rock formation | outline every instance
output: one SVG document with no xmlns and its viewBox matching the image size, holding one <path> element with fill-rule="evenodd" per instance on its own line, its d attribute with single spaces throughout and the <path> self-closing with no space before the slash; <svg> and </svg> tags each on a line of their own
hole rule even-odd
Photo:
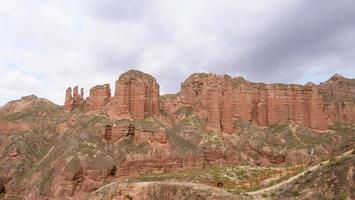
<svg viewBox="0 0 355 200">
<path fill-rule="evenodd" d="M 226 132 L 232 132 L 233 128 L 231 108 L 231 102 L 232 92 L 231 88 L 232 82 L 232 78 L 228 76 L 220 76 L 209 74 L 193 74 L 182 84 L 181 89 L 180 95 L 183 104 L 187 104 L 193 106 L 194 110 L 197 111 L 206 110 L 208 121 L 207 125 L 209 129 L 216 131 L 222 130 Z"/>
<path fill-rule="evenodd" d="M 104 84 L 106 85 L 98 85 L 90 89 L 90 96 L 87 101 L 88 101 L 88 105 L 90 110 L 98 110 L 104 108 L 109 101 L 111 97 L 111 90 L 109 84 Z"/>
<path fill-rule="evenodd" d="M 207 130 L 230 133 L 234 132 L 234 125 L 236 121 L 250 121 L 263 127 L 282 122 L 291 122 L 315 129 L 324 130 L 337 122 L 355 122 L 355 80 L 347 79 L 339 75 L 335 75 L 329 80 L 319 85 L 309 83 L 303 86 L 294 84 L 267 84 L 250 82 L 241 77 L 233 78 L 227 75 L 202 74 L 192 74 L 181 86 L 181 91 L 177 96 L 177 100 L 171 100 L 175 103 L 163 102 L 164 105 L 177 108 L 184 106 L 192 107 L 195 114 L 207 118 Z M 103 111 L 112 118 L 142 119 L 152 116 L 159 116 L 160 112 L 159 103 L 159 86 L 155 78 L 148 74 L 133 69 L 120 76 L 116 83 L 114 96 L 112 98 L 109 84 L 95 86 L 90 91 L 90 96 L 86 102 L 90 110 L 99 110 Z M 78 94 L 78 87 L 74 87 L 73 95 L 70 87 L 66 90 L 65 110 L 72 110 L 83 101 L 83 90 Z M 173 114 L 177 109 L 167 111 Z"/>
<path fill-rule="evenodd" d="M 288 165 L 312 165 L 355 147 L 354 102 L 354 80 L 344 78 L 337 75 L 324 83 L 317 85 L 311 83 L 304 85 L 266 84 L 249 82 L 240 77 L 221 76 L 210 74 L 194 74 L 182 84 L 182 90 L 178 94 L 159 96 L 159 87 L 154 78 L 141 72 L 131 71 L 121 76 L 114 96 L 112 96 L 108 85 L 97 86 L 92 89 L 89 96 L 85 101 L 79 89 L 67 90 L 66 108 L 74 112 L 63 112 L 63 108 L 47 100 L 31 96 L 10 102 L 0 108 L 0 191 L 1 195 L 5 199 L 87 199 L 88 194 L 108 183 L 124 180 L 159 180 L 166 175 L 176 181 L 195 181 L 233 191 L 248 190 L 261 186 L 279 173 L 266 166 L 275 165 L 289 171 Z M 241 165 L 251 167 L 252 171 L 243 172 L 245 168 L 229 169 Z M 314 129 L 324 129 L 337 122 L 342 122 L 331 127 L 332 130 L 320 131 Z M 187 194 L 185 199 L 191 199 L 184 189 L 182 195 Z M 128 195 L 132 190 L 121 192 Z M 265 166 L 254 168 L 253 165 Z M 200 176 L 200 171 L 207 176 Z"/>
<path fill-rule="evenodd" d="M 95 86 L 91 89 L 89 98 L 85 101 L 88 106 L 89 110 L 99 110 L 107 112 L 108 115 L 114 118 L 127 118 L 142 119 L 151 116 L 157 116 L 160 114 L 159 107 L 159 86 L 156 81 L 157 80 L 150 75 L 136 70 L 130 70 L 120 76 L 116 82 L 115 93 L 113 97 L 111 97 L 111 90 L 109 84 Z M 72 96 L 72 89 L 69 87 L 66 92 L 66 95 L 64 109 L 70 111 L 72 110 L 83 101 L 83 88 L 80 95 L 78 93 L 78 88 L 76 85 Z"/>
<path fill-rule="evenodd" d="M 159 86 L 154 78 L 150 75 L 135 70 L 131 70 L 119 76 L 121 77 L 116 81 L 115 94 L 112 101 L 111 107 L 109 110 L 109 114 L 114 115 L 127 115 L 133 118 L 139 119 L 143 119 L 147 116 L 155 116 L 159 115 Z"/>
<path fill-rule="evenodd" d="M 83 87 L 80 91 L 80 95 L 79 93 L 78 86 L 75 86 L 72 94 L 72 89 L 71 87 L 67 88 L 66 93 L 64 107 L 64 109 L 68 111 L 72 111 L 75 107 L 83 102 L 84 91 Z"/>
<path fill-rule="evenodd" d="M 219 76 L 211 74 L 194 74 L 187 79 L 182 85 L 179 97 L 182 103 L 192 106 L 195 112 L 207 117 L 208 121 L 208 128 L 216 131 L 233 132 L 233 122 L 238 120 L 254 122 L 261 126 L 267 126 L 281 122 L 294 122 L 310 128 L 324 130 L 329 126 L 337 122 L 355 122 L 355 106 L 354 102 L 355 90 L 355 81 L 343 78 L 337 75 L 327 82 L 320 85 L 319 87 L 313 84 L 308 84 L 304 86 L 298 85 L 252 83 L 244 80 L 243 78 L 232 78 L 228 76 Z"/>
</svg>

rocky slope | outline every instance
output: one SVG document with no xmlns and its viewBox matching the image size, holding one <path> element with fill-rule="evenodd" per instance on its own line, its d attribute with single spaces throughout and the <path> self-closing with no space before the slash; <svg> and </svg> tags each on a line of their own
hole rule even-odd
<svg viewBox="0 0 355 200">
<path fill-rule="evenodd" d="M 113 199 L 120 200 L 127 200 L 131 199 L 148 200 L 154 199 L 155 200 L 167 200 L 165 199 L 174 200 L 233 200 L 237 199 L 242 200 L 246 200 L 250 199 L 249 197 L 240 195 L 234 195 L 227 192 L 223 190 L 215 188 L 200 184 L 185 183 L 175 182 L 140 182 L 136 183 L 116 182 L 103 187 L 91 194 L 89 197 L 90 200 Z"/>
<path fill-rule="evenodd" d="M 132 70 L 120 75 L 113 94 L 108 84 L 93 87 L 88 97 L 84 99 L 84 90 L 77 87 L 66 91 L 65 105 L 61 107 L 46 100 L 31 96 L 10 102 L 0 108 L 0 195 L 6 199 L 86 199 L 90 193 L 105 185 L 118 180 L 151 173 L 158 174 L 188 170 L 242 165 L 263 166 L 307 165 L 311 163 L 315 163 L 355 147 L 355 80 L 336 75 L 318 86 L 311 84 L 305 86 L 295 85 L 253 83 L 240 78 L 234 78 L 210 74 L 194 74 L 183 83 L 181 91 L 177 94 L 160 96 L 158 83 L 155 78 L 142 72 Z M 166 185 L 143 186 L 142 192 L 148 188 L 157 191 Z M 181 187 L 173 186 L 173 190 L 180 191 Z M 142 184 L 133 184 L 133 188 L 137 187 L 141 188 Z M 262 178 L 254 183 L 261 184 Z"/>
<path fill-rule="evenodd" d="M 267 199 L 320 199 L 318 200 L 327 199 L 337 199 L 341 200 L 350 199 L 355 199 L 355 174 L 353 173 L 355 164 L 355 150 L 352 154 L 338 158 L 333 158 L 325 164 L 320 166 L 317 170 L 310 171 L 306 173 L 302 176 L 276 191 L 271 193 L 265 193 L 263 196 Z"/>
</svg>

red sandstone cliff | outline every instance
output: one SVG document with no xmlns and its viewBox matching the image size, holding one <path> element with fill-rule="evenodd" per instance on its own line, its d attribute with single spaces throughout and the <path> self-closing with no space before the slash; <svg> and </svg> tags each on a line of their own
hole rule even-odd
<svg viewBox="0 0 355 200">
<path fill-rule="evenodd" d="M 310 128 L 322 130 L 337 122 L 355 122 L 355 81 L 336 76 L 319 86 L 313 84 L 301 85 L 272 84 L 254 83 L 246 81 L 242 78 L 232 78 L 228 76 L 219 76 L 211 74 L 194 74 L 187 79 L 182 85 L 179 97 L 182 103 L 192 106 L 196 112 L 203 113 L 207 113 L 208 124 L 208 128 L 215 130 L 222 130 L 226 132 L 231 132 L 233 127 L 233 121 L 241 120 L 254 122 L 261 126 L 266 126 L 281 122 L 292 122 L 303 125 Z"/>
<path fill-rule="evenodd" d="M 110 105 L 108 109 L 108 115 L 113 116 L 127 115 L 133 118 L 139 119 L 143 119 L 147 116 L 155 116 L 159 115 L 159 86 L 156 81 L 157 80 L 150 75 L 139 71 L 134 70 L 130 70 L 120 76 L 118 80 L 116 81 L 115 94 Z"/>
<path fill-rule="evenodd" d="M 176 99 L 170 99 L 163 102 L 169 114 L 173 115 L 179 107 L 190 106 L 197 115 L 207 118 L 207 129 L 219 132 L 220 131 L 230 133 L 234 131 L 234 122 L 239 121 L 249 121 L 262 126 L 267 126 L 281 122 L 291 122 L 315 129 L 323 130 L 337 122 L 355 122 L 355 80 L 346 78 L 336 75 L 329 80 L 317 86 L 311 83 L 305 85 L 287 84 L 273 84 L 255 83 L 247 81 L 241 77 L 233 78 L 227 75 L 201 74 L 192 74 L 181 86 L 181 90 Z M 127 118 L 142 119 L 149 116 L 159 116 L 159 86 L 155 78 L 148 74 L 133 69 L 120 76 L 116 83 L 114 96 L 112 98 L 109 84 L 93 87 L 90 91 L 90 96 L 86 102 L 90 110 L 100 110 L 105 112 L 112 118 Z M 69 87 L 66 92 L 65 109 L 70 111 L 83 100 L 83 90 L 79 96 L 77 87 L 75 87 L 73 97 Z"/>
<path fill-rule="evenodd" d="M 98 85 L 90 89 L 90 95 L 88 99 L 87 98 L 89 109 L 92 110 L 97 110 L 102 108 L 106 106 L 109 101 L 111 97 L 111 90 L 109 84 L 104 84 L 106 85 Z"/>
<path fill-rule="evenodd" d="M 157 80 L 150 75 L 136 70 L 130 70 L 120 76 L 116 83 L 114 96 L 111 97 L 111 90 L 109 84 L 94 86 L 90 91 L 90 95 L 85 102 L 89 110 L 98 110 L 105 111 L 110 117 L 119 118 L 127 118 L 142 119 L 149 116 L 158 116 L 160 112 L 159 109 L 159 86 L 156 81 Z M 80 95 L 78 89 L 77 85 L 74 89 L 74 93 L 72 95 L 72 89 L 69 87 L 66 92 L 65 104 L 64 106 L 65 110 L 71 111 L 72 110 L 83 101 L 83 88 Z"/>
</svg>

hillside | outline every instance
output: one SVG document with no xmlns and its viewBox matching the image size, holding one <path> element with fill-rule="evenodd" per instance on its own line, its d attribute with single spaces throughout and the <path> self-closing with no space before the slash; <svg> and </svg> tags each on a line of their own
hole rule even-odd
<svg viewBox="0 0 355 200">
<path fill-rule="evenodd" d="M 90 93 L 86 99 L 83 91 L 76 87 L 67 89 L 64 107 L 32 95 L 18 100 L 12 101 L 0 108 L 0 199 L 86 199 L 107 190 L 102 187 L 117 191 L 124 191 L 121 196 L 151 199 L 173 198 L 169 196 L 154 196 L 166 191 L 185 196 L 196 195 L 195 199 L 215 199 L 252 198 L 241 194 L 270 186 L 288 178 L 313 165 L 355 148 L 355 80 L 336 75 L 319 85 L 309 84 L 305 85 L 267 84 L 250 82 L 240 77 L 234 78 L 227 75 L 201 74 L 192 74 L 181 86 L 181 91 L 173 95 L 160 95 L 159 86 L 155 78 L 142 72 L 131 70 L 121 75 L 117 81 L 113 93 L 108 84 L 96 86 L 90 89 Z M 320 187 L 309 190 L 315 193 L 333 194 L 335 188 Z M 281 197 L 294 198 L 286 195 L 296 187 L 292 186 L 283 193 L 276 193 Z M 329 168 L 329 173 L 337 175 L 339 164 Z M 302 194 L 306 187 L 299 184 L 296 189 Z M 312 180 L 316 180 L 323 172 L 313 174 Z M 348 187 L 351 182 L 346 181 L 344 187 Z M 135 191 L 142 191 L 138 194 L 130 194 Z M 339 180 L 343 180 L 343 175 L 339 175 Z"/>
</svg>

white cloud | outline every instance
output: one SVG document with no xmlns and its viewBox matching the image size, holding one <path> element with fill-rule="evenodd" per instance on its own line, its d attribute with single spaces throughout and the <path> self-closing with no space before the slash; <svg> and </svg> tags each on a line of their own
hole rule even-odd
<svg viewBox="0 0 355 200">
<path fill-rule="evenodd" d="M 277 81 L 304 82 L 307 77 L 317 81 L 330 73 L 337 72 L 350 77 L 355 75 L 353 51 L 354 35 L 344 31 L 354 29 L 354 16 L 349 11 L 351 1 L 345 0 L 334 4 L 334 13 L 331 6 L 316 6 L 308 1 L 260 0 L 198 0 L 194 1 L 184 0 L 177 1 L 155 0 L 134 0 L 130 1 L 114 0 L 101 1 L 97 0 L 51 0 L 47 1 L 31 0 L 3 0 L 0 9 L 0 63 L 5 72 L 1 71 L 0 88 L 1 96 L 0 105 L 27 92 L 47 98 L 57 103 L 62 104 L 66 87 L 77 85 L 84 87 L 88 91 L 94 85 L 109 82 L 112 87 L 119 74 L 131 68 L 140 69 L 155 76 L 160 84 L 162 93 L 178 91 L 181 82 L 192 72 L 204 72 L 227 73 L 234 76 L 244 75 L 253 80 L 262 81 Z M 328 27 L 324 18 L 324 12 L 330 20 L 338 17 L 348 23 L 334 22 Z M 310 38 L 316 44 L 311 47 L 302 40 Z M 27 82 L 25 86 L 10 84 L 19 80 Z M 304 22 L 315 28 L 309 29 L 301 29 Z M 277 41 L 286 42 L 287 46 L 280 45 Z M 300 52 L 291 54 L 293 48 Z M 319 35 L 320 31 L 330 33 Z M 319 41 L 329 41 L 324 44 Z M 319 36 L 311 38 L 314 34 Z"/>
</svg>

